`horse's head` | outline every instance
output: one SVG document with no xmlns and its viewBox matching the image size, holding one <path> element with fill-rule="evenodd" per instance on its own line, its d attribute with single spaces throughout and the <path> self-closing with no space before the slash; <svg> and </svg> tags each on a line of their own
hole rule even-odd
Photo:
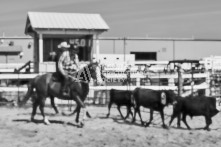
<svg viewBox="0 0 221 147">
<path fill-rule="evenodd" d="M 91 77 L 96 81 L 97 85 L 101 85 L 103 82 L 102 78 L 101 67 L 99 63 L 97 62 L 93 62 L 89 64 L 88 67 L 88 68 L 90 72 Z"/>
</svg>

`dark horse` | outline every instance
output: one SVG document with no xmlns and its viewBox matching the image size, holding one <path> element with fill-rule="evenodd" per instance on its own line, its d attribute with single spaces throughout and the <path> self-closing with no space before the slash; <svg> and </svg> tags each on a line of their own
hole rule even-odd
<svg viewBox="0 0 221 147">
<path fill-rule="evenodd" d="M 60 81 L 56 78 L 53 76 L 57 74 L 50 73 L 39 75 L 33 79 L 30 83 L 28 87 L 28 91 L 26 95 L 22 101 L 21 99 L 20 105 L 21 105 L 25 104 L 30 97 L 33 96 L 33 90 L 35 87 L 35 91 L 36 95 L 33 100 L 33 108 L 32 112 L 31 119 L 33 122 L 37 107 L 39 106 L 45 124 L 51 124 L 45 116 L 44 111 L 45 101 L 47 97 L 50 97 L 52 101 L 53 100 L 55 96 L 56 97 L 60 99 L 67 100 L 72 100 L 76 101 L 77 106 L 75 110 L 77 114 L 75 122 L 79 123 L 79 116 L 81 108 L 85 108 L 84 101 L 86 98 L 89 92 L 89 83 L 92 77 L 98 84 L 98 85 L 103 82 L 101 77 L 101 73 L 99 64 L 97 63 L 91 63 L 89 64 L 78 71 L 75 77 L 76 79 L 69 77 L 69 94 L 65 96 L 61 94 L 61 85 Z M 83 125 L 83 122 L 80 122 L 81 125 Z M 55 108 L 53 104 L 52 106 Z"/>
</svg>

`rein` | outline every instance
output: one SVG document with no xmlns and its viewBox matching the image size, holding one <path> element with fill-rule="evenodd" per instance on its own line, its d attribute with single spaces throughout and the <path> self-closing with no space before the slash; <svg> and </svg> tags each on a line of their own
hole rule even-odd
<svg viewBox="0 0 221 147">
<path fill-rule="evenodd" d="M 88 81 L 80 80 L 77 78 L 74 79 L 71 75 L 67 75 L 75 82 L 77 82 L 89 84 L 91 82 Z"/>
<path fill-rule="evenodd" d="M 74 82 L 79 82 L 89 84 L 92 77 L 90 68 L 89 66 L 91 65 L 87 65 L 85 66 L 76 72 L 72 74 L 67 75 L 71 78 L 71 80 Z M 96 80 L 100 80 L 98 79 L 97 78 L 97 77 L 101 77 L 100 69 L 98 72 L 97 69 L 99 67 L 95 67 L 97 68 L 93 70 L 95 70 L 94 72 L 96 73 Z"/>
<path fill-rule="evenodd" d="M 90 72 L 88 68 L 88 65 L 82 68 L 78 71 L 76 73 L 73 77 L 73 75 L 69 75 L 70 78 L 75 82 L 79 82 L 89 84 L 90 82 L 90 77 L 86 77 L 87 75 L 90 75 Z M 89 71 L 89 74 L 88 73 Z"/>
</svg>

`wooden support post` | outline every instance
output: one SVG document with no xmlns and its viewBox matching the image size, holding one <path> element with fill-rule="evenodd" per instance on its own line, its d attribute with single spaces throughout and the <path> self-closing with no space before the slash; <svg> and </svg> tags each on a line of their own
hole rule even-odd
<svg viewBox="0 0 221 147">
<path fill-rule="evenodd" d="M 99 37 L 97 33 L 96 38 L 96 59 L 99 63 L 99 59 L 100 49 Z"/>
<path fill-rule="evenodd" d="M 43 35 L 41 34 L 39 34 L 39 63 L 42 63 L 43 61 Z"/>
</svg>

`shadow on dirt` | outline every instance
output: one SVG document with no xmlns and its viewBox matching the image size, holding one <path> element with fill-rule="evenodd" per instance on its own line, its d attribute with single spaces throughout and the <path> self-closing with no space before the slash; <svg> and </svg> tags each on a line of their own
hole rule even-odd
<svg viewBox="0 0 221 147">
<path fill-rule="evenodd" d="M 100 116 L 97 118 L 102 119 L 111 119 L 116 123 L 120 124 L 133 125 L 138 126 L 142 126 L 142 125 L 135 122 L 136 123 L 132 123 L 131 120 L 133 119 L 129 118 L 125 120 L 120 117 L 120 115 L 116 116 L 118 117 L 114 116 L 116 117 L 110 116 L 108 117 L 104 116 Z"/>
<path fill-rule="evenodd" d="M 28 119 L 16 119 L 12 121 L 15 122 L 20 122 L 31 123 L 40 124 L 44 124 L 43 120 L 42 119 L 40 120 L 41 119 L 36 119 L 32 121 Z M 49 120 L 51 124 L 60 124 L 70 126 L 79 127 L 79 125 L 77 124 L 73 124 L 75 123 L 61 121 L 55 120 Z"/>
</svg>

